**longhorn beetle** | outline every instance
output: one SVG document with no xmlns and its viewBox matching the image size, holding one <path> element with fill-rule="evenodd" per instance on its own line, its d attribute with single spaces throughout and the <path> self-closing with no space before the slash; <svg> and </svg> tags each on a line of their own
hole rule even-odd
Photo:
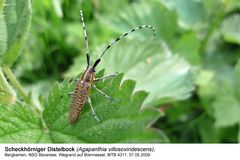
<svg viewBox="0 0 240 160">
<path fill-rule="evenodd" d="M 110 100 L 112 100 L 112 98 L 97 88 L 92 82 L 97 81 L 116 76 L 116 73 L 107 75 L 100 78 L 95 78 L 95 69 L 97 65 L 98 65 L 106 51 L 118 41 L 122 38 L 135 31 L 144 28 L 150 28 L 154 32 L 154 36 L 156 35 L 155 30 L 152 26 L 148 25 L 143 25 L 135 28 L 123 34 L 119 37 L 110 43 L 103 51 L 100 56 L 95 62 L 92 67 L 90 64 L 90 58 L 88 44 L 88 40 L 85 26 L 84 21 L 82 10 L 80 10 L 80 16 L 81 18 L 84 35 L 85 42 L 86 46 L 86 52 L 87 66 L 80 80 L 78 80 L 74 92 L 70 93 L 72 97 L 69 109 L 69 119 L 70 123 L 73 123 L 77 121 L 81 112 L 86 101 L 89 103 L 91 111 L 95 119 L 99 122 L 100 122 L 99 118 L 98 118 L 94 109 L 92 105 L 91 100 L 88 95 L 91 88 L 93 88 L 104 96 Z"/>
</svg>

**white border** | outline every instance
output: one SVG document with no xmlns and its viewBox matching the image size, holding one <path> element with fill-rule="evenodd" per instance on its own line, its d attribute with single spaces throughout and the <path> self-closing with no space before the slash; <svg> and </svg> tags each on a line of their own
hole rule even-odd
<svg viewBox="0 0 240 160">
<path fill-rule="evenodd" d="M 220 159 L 227 160 L 240 160 L 240 144 L 0 144 L 0 160 L 10 159 L 27 160 L 36 160 L 51 159 L 56 160 L 54 159 L 60 160 L 65 159 L 63 160 L 70 159 L 99 159 L 110 160 L 114 159 L 118 160 L 133 159 L 145 159 L 172 160 L 170 159 L 177 160 L 222 160 Z M 32 148 L 36 147 L 40 148 L 55 147 L 63 147 L 68 148 L 72 147 L 77 148 L 81 147 L 86 148 L 91 148 L 104 147 L 108 148 L 112 147 L 123 148 L 131 147 L 142 148 L 149 148 L 153 147 L 155 151 L 150 153 L 150 157 L 144 157 L 134 156 L 128 157 L 124 156 L 118 157 L 120 156 L 102 157 L 67 157 L 69 158 L 63 157 L 4 157 L 6 147 L 12 147 L 16 148 L 21 147 L 32 147 Z M 129 155 L 130 152 L 120 152 L 125 153 Z M 47 151 L 43 153 L 54 153 Z M 9 153 L 17 153 L 15 152 L 6 152 Z M 60 152 L 53 152 L 58 154 Z M 63 152 L 66 153 L 72 153 L 70 152 Z M 136 153 L 142 153 L 140 152 L 133 152 Z M 29 152 L 24 152 L 27 154 Z M 105 152 L 98 152 L 103 153 Z M 95 152 L 93 153 L 99 153 Z"/>
</svg>

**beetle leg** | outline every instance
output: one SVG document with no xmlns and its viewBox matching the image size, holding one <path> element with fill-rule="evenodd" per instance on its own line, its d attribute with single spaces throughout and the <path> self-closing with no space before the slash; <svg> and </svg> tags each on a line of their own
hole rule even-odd
<svg viewBox="0 0 240 160">
<path fill-rule="evenodd" d="M 94 85 L 93 84 L 93 88 L 97 90 L 98 92 L 111 101 L 115 100 L 111 97 L 107 95 L 102 91 L 99 89 Z"/>
<path fill-rule="evenodd" d="M 103 80 L 109 78 L 115 77 L 118 73 L 117 71 L 117 73 L 113 73 L 102 77 L 100 78 L 95 78 L 94 81 L 98 81 Z"/>
<path fill-rule="evenodd" d="M 91 100 L 88 96 L 87 99 L 88 104 L 89 103 L 91 110 L 92 114 L 97 121 L 100 122 L 99 118 L 98 118 L 94 109 L 92 105 Z"/>
<path fill-rule="evenodd" d="M 74 92 L 69 92 L 68 95 L 71 96 L 72 96 Z"/>
</svg>

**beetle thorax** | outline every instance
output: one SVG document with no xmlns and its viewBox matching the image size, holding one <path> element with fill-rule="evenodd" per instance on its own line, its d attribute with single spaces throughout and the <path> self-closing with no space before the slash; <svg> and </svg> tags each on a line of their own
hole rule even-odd
<svg viewBox="0 0 240 160">
<path fill-rule="evenodd" d="M 82 79 L 81 80 L 85 82 L 92 82 L 95 77 L 95 71 L 93 67 L 89 66 L 88 66 L 82 76 Z"/>
</svg>

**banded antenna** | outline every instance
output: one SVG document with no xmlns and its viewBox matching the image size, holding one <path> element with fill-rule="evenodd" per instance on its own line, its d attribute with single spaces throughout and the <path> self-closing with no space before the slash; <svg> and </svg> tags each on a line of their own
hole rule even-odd
<svg viewBox="0 0 240 160">
<path fill-rule="evenodd" d="M 156 36 L 156 33 L 154 27 L 153 27 L 149 25 L 143 25 L 138 27 L 137 27 L 123 34 L 113 41 L 105 48 L 100 56 L 95 62 L 93 66 L 93 68 L 95 68 L 101 60 L 103 56 L 109 48 L 110 48 L 117 42 L 121 39 L 125 37 L 131 33 L 135 32 L 137 30 L 144 28 L 148 28 L 152 29 L 153 33 L 154 31 L 154 36 Z"/>
<path fill-rule="evenodd" d="M 88 44 L 88 40 L 87 36 L 86 29 L 84 21 L 83 14 L 82 10 L 80 10 L 80 14 L 83 28 L 84 33 L 84 37 L 86 46 L 86 52 L 87 64 L 89 67 L 90 63 L 90 58 Z"/>
</svg>

